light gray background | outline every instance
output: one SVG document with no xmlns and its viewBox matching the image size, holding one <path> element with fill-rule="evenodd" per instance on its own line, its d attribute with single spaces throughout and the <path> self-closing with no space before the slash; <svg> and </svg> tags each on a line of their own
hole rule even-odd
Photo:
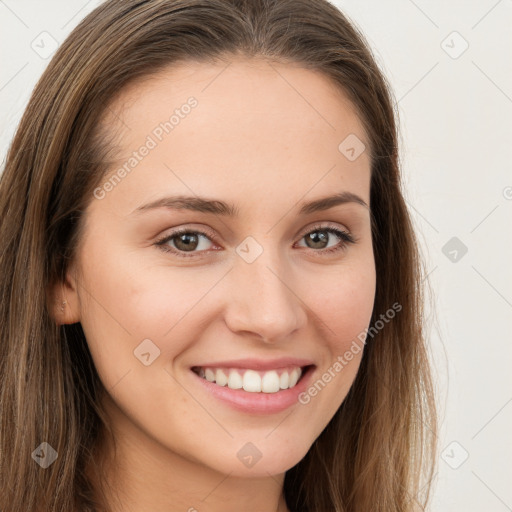
<svg viewBox="0 0 512 512">
<path fill-rule="evenodd" d="M 363 30 L 393 88 L 399 110 L 402 144 L 401 151 L 406 194 L 428 267 L 435 309 L 429 309 L 430 327 L 429 337 L 436 373 L 441 421 L 439 460 L 432 510 L 442 512 L 512 511 L 511 459 L 512 389 L 509 367 L 512 360 L 512 232 L 511 228 L 512 198 L 512 0 L 452 1 L 428 0 L 348 0 L 333 2 Z M 52 51 L 52 37 L 57 45 L 100 0 L 69 0 L 0 0 L 0 159 L 3 168 L 6 151 L 32 89 L 50 59 L 41 53 Z"/>
</svg>

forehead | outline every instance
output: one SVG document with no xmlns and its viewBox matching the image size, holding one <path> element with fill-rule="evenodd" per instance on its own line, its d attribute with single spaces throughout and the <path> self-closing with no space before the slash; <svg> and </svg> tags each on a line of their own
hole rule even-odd
<svg viewBox="0 0 512 512">
<path fill-rule="evenodd" d="M 370 160 L 367 150 L 354 161 L 348 160 L 339 147 L 347 137 L 355 137 L 369 149 L 367 137 L 355 108 L 343 91 L 330 79 L 319 72 L 302 68 L 298 63 L 277 63 L 260 58 L 244 59 L 234 58 L 213 63 L 188 61 L 173 65 L 126 87 L 106 111 L 105 126 L 117 134 L 119 158 L 111 172 L 128 163 L 143 146 L 152 146 L 132 167 L 121 185 L 126 192 L 124 200 L 134 207 L 137 199 L 145 190 L 153 198 L 161 188 L 180 188 L 188 194 L 211 195 L 210 190 L 235 189 L 241 194 L 249 189 L 254 194 L 269 192 L 268 187 L 284 188 L 290 196 L 307 194 L 309 189 L 317 188 L 315 192 L 343 190 L 353 188 L 368 202 Z M 117 187 L 112 196 L 119 196 Z"/>
<path fill-rule="evenodd" d="M 357 126 L 364 137 L 364 131 L 355 108 L 342 88 L 329 77 L 317 70 L 307 69 L 295 62 L 276 62 L 259 57 L 245 58 L 239 56 L 213 62 L 191 61 L 178 62 L 155 73 L 141 78 L 123 88 L 105 114 L 106 123 L 125 122 L 130 126 L 130 121 L 141 121 L 141 109 L 149 115 L 157 113 L 159 118 L 165 117 L 166 109 L 177 107 L 188 97 L 195 96 L 202 104 L 202 111 L 206 114 L 206 108 L 211 112 L 233 114 L 250 119 L 261 112 L 261 107 L 267 106 L 266 114 L 271 119 L 282 118 L 285 112 L 292 116 L 305 115 L 305 122 L 322 122 L 333 131 L 344 129 L 335 113 L 343 113 L 343 125 Z M 131 114 L 136 114 L 136 120 Z"/>
</svg>

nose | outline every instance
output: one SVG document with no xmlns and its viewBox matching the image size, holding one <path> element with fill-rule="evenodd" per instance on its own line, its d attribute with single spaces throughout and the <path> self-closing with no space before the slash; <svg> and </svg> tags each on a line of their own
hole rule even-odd
<svg viewBox="0 0 512 512">
<path fill-rule="evenodd" d="M 307 320 L 305 305 L 294 288 L 297 288 L 290 267 L 277 256 L 275 251 L 265 250 L 254 262 L 248 263 L 241 258 L 235 258 L 234 268 L 229 274 L 228 279 L 227 302 L 225 312 L 225 321 L 230 330 L 239 335 L 249 333 L 260 338 L 267 343 L 274 343 L 287 339 L 297 330 L 304 326 Z"/>
</svg>

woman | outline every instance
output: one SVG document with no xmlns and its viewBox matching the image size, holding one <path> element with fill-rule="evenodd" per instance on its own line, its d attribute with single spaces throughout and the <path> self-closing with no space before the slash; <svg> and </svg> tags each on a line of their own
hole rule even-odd
<svg viewBox="0 0 512 512">
<path fill-rule="evenodd" d="M 433 470 L 435 412 L 422 317 L 422 267 L 412 226 L 401 192 L 395 120 L 389 88 L 361 35 L 335 7 L 323 0 L 127 0 L 109 0 L 89 14 L 60 47 L 36 87 L 11 146 L 0 183 L 1 285 L 1 352 L 0 509 L 14 512 L 50 510 L 255 511 L 409 511 L 426 509 Z"/>
</svg>

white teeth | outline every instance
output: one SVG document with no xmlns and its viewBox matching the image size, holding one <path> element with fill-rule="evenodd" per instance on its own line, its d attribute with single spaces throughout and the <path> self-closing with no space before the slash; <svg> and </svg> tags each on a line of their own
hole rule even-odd
<svg viewBox="0 0 512 512">
<path fill-rule="evenodd" d="M 229 388 L 234 389 L 241 389 L 243 386 L 243 380 L 239 373 L 235 370 L 231 370 L 229 374 L 228 382 L 227 384 Z"/>
<path fill-rule="evenodd" d="M 268 393 L 274 393 L 280 390 L 280 379 L 276 371 L 271 371 L 266 373 L 261 380 L 261 387 L 263 392 Z"/>
<path fill-rule="evenodd" d="M 300 374 L 299 373 L 300 370 L 294 369 L 291 373 L 289 379 L 289 387 L 294 387 L 297 382 L 299 378 Z"/>
<path fill-rule="evenodd" d="M 226 375 L 221 369 L 217 369 L 216 372 L 215 377 L 215 381 L 218 385 L 223 386 L 224 386 L 228 383 L 228 379 Z"/>
<path fill-rule="evenodd" d="M 257 372 L 252 370 L 246 370 L 243 377 L 243 390 L 250 392 L 261 392 L 261 378 Z"/>
<path fill-rule="evenodd" d="M 286 370 L 279 370 L 280 374 L 275 370 L 263 372 L 264 371 L 230 369 L 210 368 L 199 368 L 196 373 L 201 377 L 220 386 L 226 386 L 232 389 L 237 390 L 242 389 L 248 392 L 252 392 L 275 393 L 285 389 L 293 388 L 297 383 L 302 373 L 302 369 L 297 367 Z"/>
</svg>

